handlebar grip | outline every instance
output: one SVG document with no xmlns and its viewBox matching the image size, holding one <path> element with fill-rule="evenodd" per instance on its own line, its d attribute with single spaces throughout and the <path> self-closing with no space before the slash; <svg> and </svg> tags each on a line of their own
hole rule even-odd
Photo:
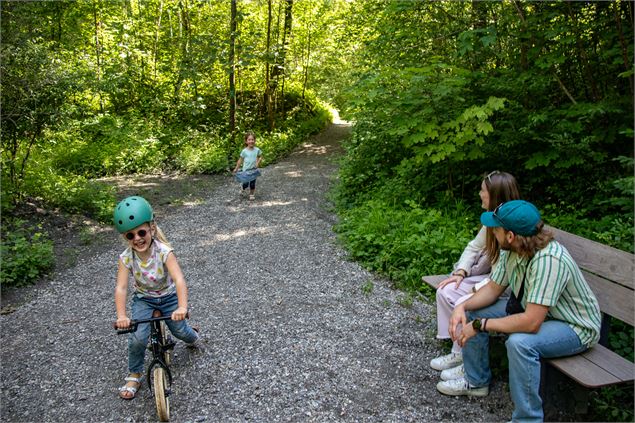
<svg viewBox="0 0 635 423">
<path fill-rule="evenodd" d="M 117 334 L 123 334 L 135 332 L 137 329 L 137 324 L 135 321 L 131 321 L 130 326 L 126 328 L 121 329 L 117 327 L 116 322 L 113 323 L 113 327 L 117 332 Z"/>
</svg>

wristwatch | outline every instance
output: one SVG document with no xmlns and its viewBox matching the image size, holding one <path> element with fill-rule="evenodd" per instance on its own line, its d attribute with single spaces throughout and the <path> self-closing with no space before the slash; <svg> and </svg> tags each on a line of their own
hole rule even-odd
<svg viewBox="0 0 635 423">
<path fill-rule="evenodd" d="M 475 331 L 480 332 L 481 332 L 481 327 L 482 323 L 481 319 L 476 319 L 472 321 L 472 326 Z"/>
</svg>

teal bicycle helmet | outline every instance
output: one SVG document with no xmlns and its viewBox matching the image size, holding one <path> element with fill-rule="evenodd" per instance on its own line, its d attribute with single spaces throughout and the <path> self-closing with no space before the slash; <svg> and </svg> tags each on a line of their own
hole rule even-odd
<svg viewBox="0 0 635 423">
<path fill-rule="evenodd" d="M 114 224 L 119 233 L 124 233 L 144 223 L 151 222 L 153 219 L 153 211 L 151 206 L 143 197 L 137 196 L 132 196 L 124 199 L 115 207 L 113 218 Z"/>
</svg>

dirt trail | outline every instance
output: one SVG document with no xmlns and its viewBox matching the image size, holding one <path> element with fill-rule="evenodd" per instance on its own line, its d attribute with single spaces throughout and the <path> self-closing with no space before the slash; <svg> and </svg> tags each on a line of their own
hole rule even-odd
<svg viewBox="0 0 635 423">
<path fill-rule="evenodd" d="M 182 206 L 159 208 L 158 222 L 174 246 L 189 285 L 192 322 L 201 328 L 208 342 L 205 351 L 191 352 L 178 343 L 173 364 L 172 420 L 181 422 L 224 421 L 505 421 L 511 414 L 509 398 L 502 384 L 494 383 L 489 399 L 446 398 L 435 391 L 438 374 L 429 368 L 428 361 L 440 352 L 435 334 L 434 306 L 416 301 L 409 307 L 403 293 L 391 289 L 389 282 L 375 276 L 349 260 L 335 241 L 332 226 L 336 220 L 325 198 L 337 168 L 336 158 L 342 153 L 338 143 L 349 134 L 350 126 L 339 122 L 310 140 L 285 159 L 262 170 L 255 202 L 239 198 L 237 182 L 218 176 L 200 201 L 182 202 Z M 31 301 L 18 306 L 13 313 L 1 316 L 1 420 L 5 422 L 155 421 L 154 401 L 145 383 L 134 401 L 121 401 L 116 395 L 126 373 L 126 338 L 115 335 L 110 325 L 114 318 L 113 291 L 117 257 L 124 246 L 109 239 L 91 254 L 79 257 L 75 266 L 57 274 L 48 286 L 35 292 Z"/>
</svg>

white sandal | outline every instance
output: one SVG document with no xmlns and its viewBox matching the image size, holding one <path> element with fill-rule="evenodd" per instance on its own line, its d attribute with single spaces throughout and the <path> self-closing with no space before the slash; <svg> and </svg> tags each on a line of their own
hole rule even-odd
<svg viewBox="0 0 635 423">
<path fill-rule="evenodd" d="M 121 399 L 127 400 L 131 400 L 135 398 L 138 390 L 141 386 L 141 377 L 135 377 L 129 376 L 124 379 L 127 382 L 134 382 L 138 384 L 138 387 L 129 386 L 125 385 L 119 388 L 120 395 L 119 393 L 119 395 Z M 132 394 L 132 396 L 130 397 L 125 397 L 120 394 L 123 392 L 128 392 Z"/>
</svg>

